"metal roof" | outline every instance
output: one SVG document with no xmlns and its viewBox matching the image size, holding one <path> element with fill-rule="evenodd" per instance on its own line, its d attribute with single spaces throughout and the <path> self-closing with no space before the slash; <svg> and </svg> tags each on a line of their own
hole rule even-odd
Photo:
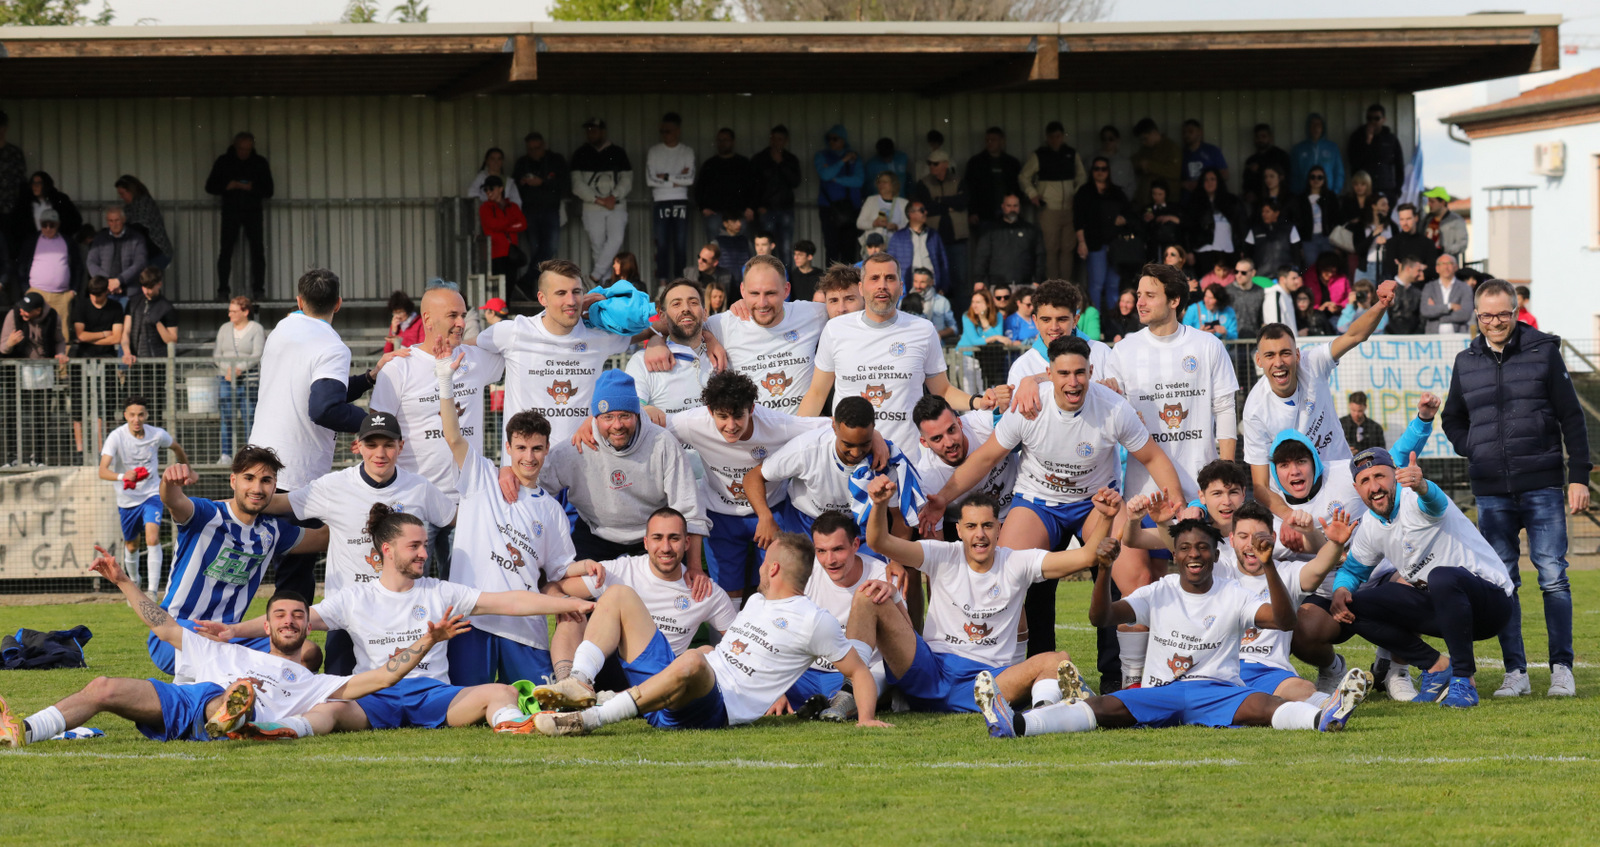
<svg viewBox="0 0 1600 847">
<path fill-rule="evenodd" d="M 1559 15 L 1488 14 L 1452 17 L 1113 23 L 612 23 L 402 24 L 188 27 L 0 27 L 0 92 L 9 98 L 415 94 L 448 98 L 493 93 L 633 93 L 912 92 L 935 95 L 959 90 L 1112 91 L 1375 88 L 1409 91 L 1557 68 Z"/>
</svg>

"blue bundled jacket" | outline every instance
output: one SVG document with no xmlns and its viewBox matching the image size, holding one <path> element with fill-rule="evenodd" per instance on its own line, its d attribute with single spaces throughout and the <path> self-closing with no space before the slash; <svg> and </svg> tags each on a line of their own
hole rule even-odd
<svg viewBox="0 0 1600 847">
<path fill-rule="evenodd" d="M 1326 188 L 1337 194 L 1342 191 L 1345 181 L 1343 158 L 1338 144 L 1329 138 L 1327 123 L 1318 112 L 1307 115 L 1307 134 L 1311 120 L 1322 120 L 1324 129 L 1322 137 L 1314 142 L 1309 137 L 1294 145 L 1290 152 L 1291 169 L 1289 189 L 1297 195 L 1306 193 L 1308 175 L 1311 168 L 1318 165 L 1322 166 L 1327 176 Z M 1333 226 L 1325 222 L 1325 227 Z"/>
<path fill-rule="evenodd" d="M 827 207 L 837 202 L 847 202 L 852 209 L 858 209 L 862 202 L 862 188 L 864 177 L 864 165 L 859 159 L 846 163 L 842 158 L 851 151 L 848 133 L 842 125 L 835 124 L 825 135 L 823 147 L 814 154 L 813 163 L 820 181 L 818 200 L 819 206 Z M 836 136 L 844 142 L 843 149 L 837 152 L 830 149 L 825 142 L 828 135 Z"/>
</svg>

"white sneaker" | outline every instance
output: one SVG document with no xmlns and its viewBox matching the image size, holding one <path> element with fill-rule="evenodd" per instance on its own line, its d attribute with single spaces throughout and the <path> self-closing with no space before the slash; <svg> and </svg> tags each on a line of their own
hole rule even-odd
<svg viewBox="0 0 1600 847">
<path fill-rule="evenodd" d="M 1335 653 L 1335 661 L 1330 666 L 1318 669 L 1318 676 L 1316 682 L 1316 690 L 1320 693 L 1332 695 L 1337 689 L 1344 677 L 1347 669 L 1346 663 L 1342 655 Z"/>
<path fill-rule="evenodd" d="M 1531 694 L 1531 686 L 1529 678 L 1525 670 L 1514 670 L 1505 673 L 1500 687 L 1493 692 L 1493 696 L 1505 698 Z"/>
<path fill-rule="evenodd" d="M 1412 702 L 1418 694 L 1412 679 L 1408 665 L 1391 662 L 1388 672 L 1384 679 L 1384 687 L 1391 699 L 1397 702 Z"/>
<path fill-rule="evenodd" d="M 1559 664 L 1552 664 L 1551 683 L 1546 696 L 1559 697 L 1572 697 L 1576 695 L 1575 681 L 1570 666 Z"/>
</svg>

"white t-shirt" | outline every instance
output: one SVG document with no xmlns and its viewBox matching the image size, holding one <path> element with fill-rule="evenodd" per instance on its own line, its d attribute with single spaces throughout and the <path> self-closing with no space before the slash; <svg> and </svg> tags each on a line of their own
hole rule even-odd
<svg viewBox="0 0 1600 847">
<path fill-rule="evenodd" d="M 295 311 L 278 323 L 266 338 L 261 359 L 259 394 L 249 444 L 273 448 L 284 465 L 276 478 L 279 491 L 300 489 L 331 470 L 336 433 L 311 421 L 309 411 L 311 385 L 326 378 L 348 385 L 352 353 L 328 322 Z"/>
<path fill-rule="evenodd" d="M 864 583 L 873 580 L 888 582 L 886 563 L 879 559 L 865 554 L 858 554 L 862 569 L 859 579 L 849 586 L 841 586 L 833 582 L 826 570 L 819 562 L 814 561 L 814 568 L 805 592 L 806 597 L 837 620 L 841 626 L 847 626 L 854 595 Z M 832 662 L 819 657 L 815 663 L 817 669 L 828 672 L 838 671 Z M 876 665 L 881 662 L 881 652 L 875 648 L 866 663 Z M 897 589 L 891 602 L 903 605 L 905 600 Z"/>
<path fill-rule="evenodd" d="M 1009 512 L 1012 505 L 1020 460 L 1016 452 L 1011 452 L 993 467 L 981 481 L 950 502 L 958 502 L 978 491 L 996 498 L 1002 507 L 999 517 L 1004 518 Z M 914 463 L 923 491 L 928 494 L 936 493 L 946 484 L 957 467 L 949 465 L 935 450 L 921 447 L 915 453 Z M 967 442 L 969 455 L 983 445 L 994 432 L 995 424 L 993 411 L 978 410 L 966 413 L 959 418 Z"/>
<path fill-rule="evenodd" d="M 1177 471 L 1186 501 L 1197 495 L 1196 476 L 1205 465 L 1218 457 L 1214 400 L 1239 388 L 1231 360 L 1218 337 L 1180 324 L 1172 335 L 1156 338 L 1147 328 L 1127 336 L 1113 348 L 1110 376 L 1114 377 L 1151 436 L 1168 455 Z M 1157 488 L 1141 462 L 1128 463 L 1125 495 L 1153 494 Z"/>
<path fill-rule="evenodd" d="M 867 320 L 865 311 L 840 316 L 829 321 L 820 335 L 815 368 L 835 374 L 835 399 L 859 395 L 873 403 L 877 429 L 885 438 L 900 444 L 915 444 L 918 434 L 911 420 L 911 410 L 925 393 L 925 379 L 945 373 L 947 369 L 937 331 L 930 322 L 919 316 L 899 312 L 889 324 L 878 324 Z"/>
<path fill-rule="evenodd" d="M 1348 463 L 1353 456 L 1344 435 L 1331 392 L 1330 378 L 1339 361 L 1333 358 L 1330 345 L 1320 344 L 1301 350 L 1296 391 L 1288 398 L 1280 398 L 1272 391 L 1264 374 L 1252 388 L 1245 405 L 1240 431 L 1243 458 L 1251 465 L 1269 465 L 1272 441 L 1285 429 L 1298 430 L 1311 440 L 1325 464 Z"/>
<path fill-rule="evenodd" d="M 375 503 L 382 502 L 397 511 L 415 515 L 431 525 L 447 526 L 454 517 L 456 505 L 423 477 L 399 468 L 387 485 L 378 486 L 371 484 L 361 465 L 321 477 L 306 487 L 292 491 L 288 498 L 296 519 L 316 518 L 326 522 L 330 533 L 327 555 L 326 595 L 350 585 L 375 582 L 382 570 L 382 559 L 366 530 L 369 508 Z"/>
<path fill-rule="evenodd" d="M 581 322 L 565 335 L 555 335 L 546 328 L 542 317 L 518 316 L 487 328 L 477 337 L 477 345 L 484 350 L 504 357 L 506 382 L 505 418 L 530 408 L 540 411 L 551 424 L 550 444 L 555 445 L 568 441 L 584 418 L 588 417 L 595 384 L 608 357 L 628 350 L 630 338 L 590 328 Z M 501 463 L 509 464 L 509 453 Z"/>
<path fill-rule="evenodd" d="M 444 438 L 440 414 L 438 381 L 434 373 L 435 359 L 419 345 L 412 346 L 408 357 L 394 359 L 380 371 L 369 405 L 372 410 L 389 412 L 395 415 L 406 443 L 397 460 L 399 468 L 423 476 L 453 502 L 460 502 L 456 486 L 457 469 L 449 443 Z M 485 434 L 483 389 L 500 381 L 504 372 L 504 360 L 475 346 L 461 344 L 450 354 L 465 353 L 462 365 L 453 375 L 453 393 L 461 433 L 474 453 L 481 455 Z M 487 435 L 494 439 L 503 440 L 500 433 Z"/>
<path fill-rule="evenodd" d="M 1242 634 L 1238 655 L 1240 661 L 1254 663 L 1292 672 L 1297 672 L 1291 661 L 1290 649 L 1292 632 L 1260 628 L 1251 623 Z M 1301 573 L 1307 563 L 1292 561 L 1274 563 L 1291 604 L 1297 609 L 1306 595 L 1301 586 Z M 1235 567 L 1234 577 L 1247 591 L 1252 601 L 1260 605 L 1270 604 L 1270 594 L 1265 575 L 1245 575 Z"/>
<path fill-rule="evenodd" d="M 198 683 L 212 683 L 225 688 L 242 677 L 258 680 L 254 719 L 258 722 L 274 722 L 303 714 L 331 697 L 348 682 L 349 677 L 318 674 L 291 660 L 268 653 L 252 650 L 238 644 L 215 642 L 186 629 L 182 632 L 182 647 L 175 655 L 175 675 L 191 679 Z"/>
<path fill-rule="evenodd" d="M 700 499 L 708 511 L 728 515 L 746 516 L 754 514 L 742 484 L 745 474 L 798 437 L 820 428 L 832 434 L 830 419 L 824 418 L 802 418 L 755 405 L 752 416 L 752 430 L 750 438 L 729 444 L 716 429 L 716 422 L 709 408 L 703 407 L 667 417 L 667 430 L 683 444 L 694 449 L 703 462 L 706 474 L 700 482 Z M 781 503 L 786 494 L 786 485 L 779 480 L 767 486 L 767 505 Z"/>
<path fill-rule="evenodd" d="M 1051 505 L 1088 500 L 1103 487 L 1117 488 L 1121 465 L 1116 448 L 1120 445 L 1131 452 L 1142 449 L 1151 438 L 1127 400 L 1103 385 L 1089 384 L 1082 408 L 1076 413 L 1066 412 L 1057 405 L 1052 383 L 1037 384 L 1041 405 L 1040 413 L 1031 421 L 1015 411 L 1004 414 L 995 428 L 995 437 L 1008 451 L 1021 447 L 1016 493 Z M 1134 460 L 1129 466 L 1141 464 Z"/>
<path fill-rule="evenodd" d="M 1044 581 L 1042 566 L 1046 551 L 997 548 L 990 570 L 979 574 L 968 565 L 961 542 L 919 541 L 923 554 L 922 573 L 929 577 L 930 589 L 923 636 L 932 652 L 953 654 L 994 667 L 1006 667 L 1014 662 L 1026 591 L 1031 584 Z"/>
<path fill-rule="evenodd" d="M 870 455 L 857 465 L 846 466 L 839 460 L 835 447 L 835 436 L 831 426 L 819 428 L 796 437 L 785 446 L 766 458 L 761 465 L 763 478 L 771 485 L 787 480 L 791 506 L 814 519 L 828 509 L 851 513 L 853 502 L 848 485 L 851 473 L 861 465 L 871 463 Z"/>
<path fill-rule="evenodd" d="M 725 632 L 738 614 L 738 608 L 721 587 L 713 586 L 711 596 L 696 602 L 691 595 L 691 589 L 682 577 L 672 581 L 664 580 L 655 571 L 647 554 L 620 558 L 602 563 L 606 571 L 604 583 L 597 586 L 594 579 L 586 575 L 582 580 L 596 601 L 611 587 L 619 584 L 628 586 L 637 593 L 676 655 L 680 655 L 688 648 L 701 624 L 706 623 L 719 632 Z"/>
<path fill-rule="evenodd" d="M 498 483 L 498 467 L 482 456 L 469 455 L 463 465 L 458 485 L 461 499 L 453 541 L 450 581 L 485 591 L 538 590 L 540 577 L 553 581 L 563 579 L 575 556 L 567 516 L 555 499 L 540 489 L 523 487 L 515 504 L 505 502 Z M 548 627 L 544 616 L 507 616 L 479 615 L 472 619 L 473 627 L 539 649 L 548 649 Z"/>
<path fill-rule="evenodd" d="M 636 353 L 626 363 L 625 372 L 634 379 L 636 392 L 641 404 L 653 406 L 668 414 L 685 411 L 702 406 L 701 396 L 705 385 L 714 371 L 709 357 L 700 355 L 689 347 L 669 341 L 666 348 L 674 355 L 673 369 L 667 372 L 652 372 L 646 367 L 644 350 Z"/>
<path fill-rule="evenodd" d="M 722 695 L 730 727 L 750 723 L 761 717 L 818 659 L 839 662 L 851 648 L 838 621 L 802 595 L 769 602 L 762 594 L 751 596 L 708 659 Z"/>
<path fill-rule="evenodd" d="M 1015 388 L 1026 378 L 1044 374 L 1048 371 L 1048 363 L 1044 356 L 1035 347 L 1031 347 L 1018 357 L 1009 370 L 1007 382 Z M 1097 340 L 1085 339 L 1090 347 L 1091 378 L 1096 381 L 1105 379 L 1109 372 L 1109 363 L 1111 355 L 1111 347 Z"/>
<path fill-rule="evenodd" d="M 428 623 L 443 620 L 447 608 L 470 619 L 481 593 L 479 589 L 431 578 L 416 579 L 409 591 L 395 592 L 374 581 L 329 591 L 323 600 L 313 607 L 329 630 L 344 630 L 354 642 L 355 672 L 360 673 L 382 666 L 396 652 L 411 645 L 426 633 Z M 438 642 L 407 676 L 449 682 L 447 644 Z"/>
<path fill-rule="evenodd" d="M 1452 501 L 1440 517 L 1430 517 L 1423 512 L 1418 495 L 1409 488 L 1398 487 L 1399 513 L 1394 523 L 1386 523 L 1370 512 L 1356 529 L 1348 550 L 1349 558 L 1373 567 L 1386 558 L 1409 583 L 1425 582 L 1436 567 L 1460 567 L 1500 588 L 1509 596 L 1514 588 L 1503 562 L 1473 524 Z"/>
<path fill-rule="evenodd" d="M 826 304 L 790 301 L 783 304 L 784 318 L 772 327 L 762 327 L 753 320 L 741 320 L 727 312 L 711 315 L 705 326 L 727 350 L 730 368 L 749 376 L 760 389 L 757 401 L 761 406 L 793 414 L 811 385 L 819 339 L 827 321 Z"/>
<path fill-rule="evenodd" d="M 107 435 L 101 453 L 112 458 L 110 469 L 118 473 L 131 474 L 139 467 L 145 467 L 150 475 L 130 490 L 123 489 L 121 481 L 114 483 L 118 508 L 132 508 L 159 494 L 160 475 L 159 468 L 162 451 L 175 442 L 166 430 L 146 424 L 143 428 L 144 437 L 136 437 L 125 423 Z"/>
<path fill-rule="evenodd" d="M 1211 590 L 1204 594 L 1193 594 L 1182 589 L 1179 575 L 1174 574 L 1142 587 L 1125 598 L 1135 612 L 1137 624 L 1151 628 L 1142 686 L 1153 687 L 1172 683 L 1180 679 L 1208 679 L 1242 686 L 1239 672 L 1239 649 L 1246 630 L 1255 626 L 1256 615 L 1263 604 L 1236 579 L 1213 578 Z"/>
</svg>

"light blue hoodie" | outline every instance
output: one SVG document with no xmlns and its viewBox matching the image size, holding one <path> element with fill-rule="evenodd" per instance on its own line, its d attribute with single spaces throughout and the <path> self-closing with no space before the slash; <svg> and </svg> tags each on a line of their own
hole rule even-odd
<svg viewBox="0 0 1600 847">
<path fill-rule="evenodd" d="M 844 155 L 852 152 L 847 131 L 842 124 L 836 124 L 826 132 L 822 148 L 814 154 L 813 163 L 820 179 L 818 204 L 825 207 L 841 201 L 848 201 L 852 208 L 858 208 L 862 201 L 862 187 L 864 180 L 864 164 L 858 159 L 852 162 L 843 162 Z M 827 146 L 826 139 L 829 135 L 837 137 L 844 142 L 842 149 L 836 152 Z"/>
</svg>

